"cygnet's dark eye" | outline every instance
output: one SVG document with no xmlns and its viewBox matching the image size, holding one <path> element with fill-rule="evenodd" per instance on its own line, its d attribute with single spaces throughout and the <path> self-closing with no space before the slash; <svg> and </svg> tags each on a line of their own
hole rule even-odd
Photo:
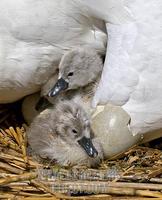
<svg viewBox="0 0 162 200">
<path fill-rule="evenodd" d="M 72 128 L 72 132 L 75 134 L 77 134 L 77 130 L 73 129 Z"/>
<path fill-rule="evenodd" d="M 69 72 L 68 74 L 69 78 L 71 75 L 72 77 L 74 73 L 73 72 Z"/>
</svg>

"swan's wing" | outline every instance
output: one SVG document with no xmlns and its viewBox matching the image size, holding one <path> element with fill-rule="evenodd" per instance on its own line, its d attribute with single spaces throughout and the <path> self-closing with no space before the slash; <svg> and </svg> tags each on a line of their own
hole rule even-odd
<svg viewBox="0 0 162 200">
<path fill-rule="evenodd" d="M 130 55 L 129 55 L 135 41 L 137 34 L 136 26 L 132 23 L 128 23 L 130 24 L 119 25 L 107 24 L 108 36 L 108 43 L 105 62 L 103 71 L 100 83 L 94 98 L 94 105 L 108 103 L 106 102 L 112 103 L 118 105 L 122 105 L 126 103 L 135 87 L 137 86 L 139 78 L 139 74 L 135 68 L 131 66 Z"/>
<path fill-rule="evenodd" d="M 162 69 L 161 65 L 162 61 L 162 28 L 161 24 L 162 18 L 162 1 L 158 0 L 156 2 L 152 0 L 148 1 L 143 0 L 141 1 L 137 0 L 135 1 L 128 1 L 127 7 L 133 17 L 132 22 L 118 25 L 107 23 L 108 37 L 108 45 L 105 64 L 101 80 L 93 101 L 94 105 L 110 102 L 116 105 L 123 105 L 123 108 L 131 115 L 131 127 L 134 134 L 144 132 L 162 127 Z"/>
</svg>

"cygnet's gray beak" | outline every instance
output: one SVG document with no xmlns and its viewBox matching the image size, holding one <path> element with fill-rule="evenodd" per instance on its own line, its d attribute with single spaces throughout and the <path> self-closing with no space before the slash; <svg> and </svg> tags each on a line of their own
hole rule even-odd
<svg viewBox="0 0 162 200">
<path fill-rule="evenodd" d="M 37 103 L 35 107 L 36 110 L 40 112 L 52 105 L 45 97 L 41 97 Z"/>
<path fill-rule="evenodd" d="M 66 90 L 68 87 L 68 82 L 67 82 L 62 78 L 58 79 L 58 80 L 52 89 L 49 91 L 48 96 L 51 97 L 58 95 L 61 91 Z"/>
<path fill-rule="evenodd" d="M 90 138 L 86 138 L 85 136 L 83 137 L 79 140 L 78 141 L 79 144 L 83 147 L 86 152 L 90 157 L 95 157 L 93 158 L 97 157 L 98 153 L 93 144 Z"/>
</svg>

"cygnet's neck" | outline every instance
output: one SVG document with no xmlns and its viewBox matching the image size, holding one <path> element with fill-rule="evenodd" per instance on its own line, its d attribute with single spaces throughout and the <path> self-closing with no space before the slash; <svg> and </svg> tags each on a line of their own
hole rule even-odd
<svg viewBox="0 0 162 200">
<path fill-rule="evenodd" d="M 78 104 L 82 106 L 82 108 L 86 111 L 89 116 L 91 116 L 94 111 L 94 109 L 91 104 L 92 102 L 93 97 L 98 86 L 100 80 L 100 76 L 102 75 L 98 75 L 97 79 L 94 81 L 90 83 L 84 87 L 79 89 L 72 92 L 73 91 L 69 91 L 70 94 L 71 92 L 71 99 Z"/>
</svg>

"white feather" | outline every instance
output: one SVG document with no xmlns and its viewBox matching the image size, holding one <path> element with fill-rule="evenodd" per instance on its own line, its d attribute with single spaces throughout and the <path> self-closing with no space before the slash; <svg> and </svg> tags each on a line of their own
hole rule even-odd
<svg viewBox="0 0 162 200">
<path fill-rule="evenodd" d="M 106 26 L 108 33 L 108 45 L 105 64 L 100 84 L 93 101 L 94 105 L 110 102 L 117 105 L 121 105 L 128 112 L 131 117 L 131 122 L 130 126 L 133 134 L 142 133 L 155 129 L 162 128 L 162 70 L 161 66 L 162 60 L 162 11 L 162 1 L 160 0 L 155 1 L 153 0 L 148 1 L 144 0 L 127 0 L 123 1 L 119 0 L 117 4 L 121 5 L 121 10 L 128 10 L 131 15 L 130 19 L 127 23 L 123 22 L 116 24 L 116 20 L 111 20 L 110 24 L 108 18 Z M 108 7 L 110 6 L 111 1 L 107 1 Z M 116 9 L 120 12 L 117 6 Z"/>
<path fill-rule="evenodd" d="M 26 95 L 39 90 L 41 84 L 48 79 L 51 74 L 55 71 L 58 62 L 65 51 L 77 45 L 89 45 L 100 51 L 104 51 L 105 39 L 103 20 L 105 21 L 108 34 L 108 46 L 105 64 L 101 80 L 97 91 L 94 98 L 94 105 L 110 102 L 117 105 L 121 105 L 128 112 L 131 117 L 131 129 L 134 134 L 145 132 L 162 127 L 162 70 L 161 66 L 162 60 L 162 0 L 106 0 L 54 0 L 0 0 L 0 6 L 1 10 L 0 17 L 0 84 L 0 102 L 5 103 L 14 101 Z"/>
</svg>

